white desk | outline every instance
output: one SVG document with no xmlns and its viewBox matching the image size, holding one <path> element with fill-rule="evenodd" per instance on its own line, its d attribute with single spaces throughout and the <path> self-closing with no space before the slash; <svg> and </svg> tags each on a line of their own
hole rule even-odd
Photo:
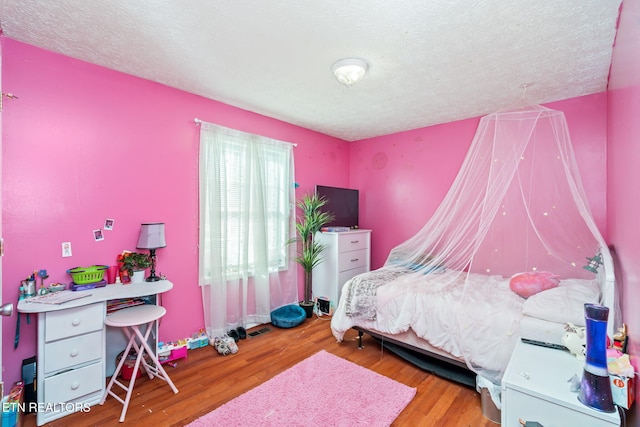
<svg viewBox="0 0 640 427">
<path fill-rule="evenodd" d="M 150 297 L 172 290 L 173 286 L 171 282 L 164 280 L 156 282 L 146 282 L 131 284 L 115 284 L 95 289 L 80 291 L 88 296 L 59 304 L 32 303 L 22 299 L 18 304 L 18 311 L 22 313 L 38 313 L 38 352 L 36 389 L 38 405 L 37 422 L 38 426 L 74 412 L 85 410 L 90 406 L 99 403 L 105 390 L 105 376 L 113 372 L 113 368 L 107 370 L 107 364 L 115 365 L 115 356 L 127 345 L 123 337 L 119 344 L 107 343 L 107 328 L 104 323 L 107 301 L 117 299 Z"/>
</svg>

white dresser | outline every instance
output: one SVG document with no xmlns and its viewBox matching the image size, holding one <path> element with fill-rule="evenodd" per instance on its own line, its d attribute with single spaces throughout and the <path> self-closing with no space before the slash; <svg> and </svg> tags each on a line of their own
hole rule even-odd
<svg viewBox="0 0 640 427">
<path fill-rule="evenodd" d="M 615 413 L 605 413 L 589 408 L 577 399 L 578 393 L 570 392 L 568 380 L 575 374 L 581 380 L 584 362 L 578 361 L 570 352 L 523 343 L 518 341 L 502 380 L 501 423 L 502 427 L 521 427 L 519 420 L 537 422 L 545 427 L 608 427 L 620 425 L 619 415 Z"/>
<path fill-rule="evenodd" d="M 315 237 L 316 241 L 326 246 L 323 256 L 324 260 L 313 269 L 313 296 L 328 298 L 334 311 L 337 306 L 344 283 L 356 275 L 370 270 L 371 230 L 352 230 L 343 232 L 318 232 Z"/>
<path fill-rule="evenodd" d="M 58 304 L 32 303 L 22 299 L 18 305 L 18 310 L 23 313 L 38 313 L 38 347 L 36 383 L 37 405 L 36 421 L 39 426 L 76 411 L 88 411 L 91 406 L 99 403 L 105 390 L 106 382 L 105 377 L 112 374 L 115 356 L 127 346 L 120 330 L 114 340 L 108 339 L 108 329 L 104 323 L 108 301 L 125 298 L 137 298 L 154 296 L 153 301 L 157 302 L 155 296 L 172 289 L 173 283 L 164 280 L 157 282 L 147 282 L 124 285 L 111 285 L 82 292 L 86 297 Z"/>
</svg>

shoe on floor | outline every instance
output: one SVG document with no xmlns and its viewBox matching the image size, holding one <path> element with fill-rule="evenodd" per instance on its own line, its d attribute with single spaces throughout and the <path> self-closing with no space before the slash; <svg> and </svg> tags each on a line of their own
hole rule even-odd
<svg viewBox="0 0 640 427">
<path fill-rule="evenodd" d="M 234 340 L 236 343 L 239 339 L 240 338 L 238 332 L 236 330 L 232 330 L 228 332 L 228 336 L 234 339 Z"/>
<path fill-rule="evenodd" d="M 247 335 L 245 328 L 241 327 L 238 327 L 236 330 L 238 335 L 240 339 L 246 339 Z"/>
</svg>

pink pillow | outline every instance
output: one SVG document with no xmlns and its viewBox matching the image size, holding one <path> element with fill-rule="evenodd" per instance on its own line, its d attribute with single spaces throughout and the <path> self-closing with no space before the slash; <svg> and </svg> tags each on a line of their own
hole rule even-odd
<svg viewBox="0 0 640 427">
<path fill-rule="evenodd" d="M 527 298 L 540 292 L 557 287 L 559 286 L 559 281 L 556 276 L 549 272 L 527 272 L 517 274 L 511 277 L 510 282 L 510 286 L 511 290 L 523 298 Z"/>
</svg>

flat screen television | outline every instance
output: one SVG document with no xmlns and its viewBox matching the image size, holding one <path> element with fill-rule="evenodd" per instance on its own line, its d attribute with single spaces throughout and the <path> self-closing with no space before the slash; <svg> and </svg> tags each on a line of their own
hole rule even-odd
<svg viewBox="0 0 640 427">
<path fill-rule="evenodd" d="M 323 211 L 332 213 L 335 219 L 324 226 L 329 227 L 343 227 L 358 228 L 359 206 L 359 191 L 355 189 L 351 189 L 318 185 L 316 185 L 316 195 L 323 197 L 329 202 L 321 208 Z"/>
</svg>

